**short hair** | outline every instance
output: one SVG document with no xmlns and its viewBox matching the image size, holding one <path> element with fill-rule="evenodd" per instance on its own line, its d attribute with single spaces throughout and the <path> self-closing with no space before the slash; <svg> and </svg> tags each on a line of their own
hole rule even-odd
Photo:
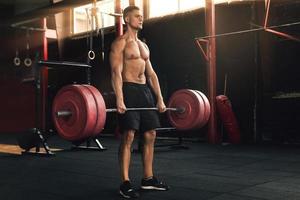
<svg viewBox="0 0 300 200">
<path fill-rule="evenodd" d="M 128 16 L 129 13 L 135 10 L 140 10 L 140 8 L 136 6 L 132 5 L 131 5 L 127 7 L 126 7 L 123 12 L 123 19 L 126 24 L 125 18 Z"/>
</svg>

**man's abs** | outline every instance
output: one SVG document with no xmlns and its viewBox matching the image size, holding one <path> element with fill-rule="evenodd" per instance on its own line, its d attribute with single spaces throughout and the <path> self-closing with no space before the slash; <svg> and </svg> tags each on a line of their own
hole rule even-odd
<svg viewBox="0 0 300 200">
<path fill-rule="evenodd" d="M 124 63 L 122 75 L 123 82 L 131 82 L 135 83 L 144 84 L 146 83 L 145 70 L 145 62 L 143 59 L 139 58 L 135 59 L 126 59 Z"/>
</svg>

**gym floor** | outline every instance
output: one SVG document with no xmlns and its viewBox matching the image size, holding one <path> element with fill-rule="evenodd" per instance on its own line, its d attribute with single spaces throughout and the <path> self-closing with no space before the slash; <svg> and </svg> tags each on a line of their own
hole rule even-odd
<svg viewBox="0 0 300 200">
<path fill-rule="evenodd" d="M 172 149 L 168 147 L 157 147 L 155 155 L 155 175 L 164 180 L 171 186 L 171 190 L 164 192 L 140 192 L 140 199 L 148 200 L 152 199 L 177 200 L 261 200 L 265 199 L 276 200 L 280 199 L 289 200 L 300 199 L 300 148 L 296 145 L 273 145 L 269 144 L 257 145 L 212 145 L 205 143 L 188 141 L 184 141 L 184 145 L 189 149 Z M 14 135 L 1 135 L 0 141 L 1 145 L 0 162 L 0 198 L 4 200 L 81 200 L 85 199 L 94 200 L 108 200 L 123 199 L 118 195 L 119 177 L 117 155 L 119 141 L 112 137 L 99 137 L 100 142 L 109 149 L 105 151 L 70 150 L 71 144 L 55 136 L 48 141 L 49 146 L 58 150 L 63 149 L 62 151 L 57 151 L 55 156 L 49 157 L 26 155 L 19 155 Z M 139 187 L 142 172 L 141 157 L 140 153 L 133 153 L 131 165 L 131 177 L 135 186 Z M 165 144 L 174 143 L 174 141 L 157 140 L 157 144 Z"/>
</svg>

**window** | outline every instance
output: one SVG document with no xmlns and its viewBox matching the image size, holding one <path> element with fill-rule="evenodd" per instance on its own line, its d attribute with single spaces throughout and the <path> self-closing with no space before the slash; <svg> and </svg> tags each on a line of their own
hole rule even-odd
<svg viewBox="0 0 300 200">
<path fill-rule="evenodd" d="M 199 8 L 204 7 L 205 7 L 205 0 L 169 0 L 165 1 L 159 0 L 149 0 L 150 7 L 149 10 L 149 18 L 156 17 L 182 12 Z M 242 1 L 240 0 L 215 0 L 215 4 L 223 3 L 227 2 L 228 3 L 235 1 Z"/>
<path fill-rule="evenodd" d="M 92 26 L 91 19 L 91 14 L 92 4 L 88 4 L 83 6 L 77 7 L 73 9 L 73 34 L 76 34 L 85 32 L 90 31 Z M 96 3 L 97 9 L 98 28 L 102 28 L 112 26 L 114 26 L 115 21 L 115 17 L 108 15 L 110 13 L 114 13 L 115 5 L 115 0 L 103 0 Z M 142 10 L 143 10 L 143 0 L 135 0 L 136 5 Z M 122 9 L 123 9 L 129 5 L 129 0 L 122 0 L 121 5 Z M 95 30 L 97 26 L 95 21 L 94 19 L 93 26 L 93 30 Z"/>
<path fill-rule="evenodd" d="M 205 0 L 149 0 L 149 18 L 157 17 L 180 12 L 183 12 L 203 7 L 205 6 Z M 88 5 L 81 6 L 73 9 L 73 34 L 83 33 L 91 30 L 92 25 L 91 20 L 91 12 L 92 4 L 86 4 Z M 102 28 L 112 26 L 114 26 L 115 21 L 115 17 L 108 15 L 108 13 L 114 13 L 115 5 L 115 0 L 103 0 L 96 3 L 97 9 L 98 28 Z M 143 0 L 135 0 L 135 3 L 141 10 L 143 13 Z M 229 3 L 236 1 L 243 1 L 241 0 L 215 0 L 215 4 L 222 3 L 226 2 Z M 121 4 L 122 10 L 129 5 L 129 0 L 121 0 Z M 94 20 L 93 27 L 94 31 L 97 26 Z"/>
<path fill-rule="evenodd" d="M 96 27 L 101 28 L 110 26 L 114 25 L 114 17 L 111 16 L 103 13 L 114 13 L 115 3 L 114 5 L 114 0 L 106 0 L 102 1 L 96 2 L 97 10 L 96 14 L 98 21 L 94 19 L 92 22 L 92 19 L 91 14 L 92 8 L 92 4 L 89 4 L 75 8 L 74 7 L 73 14 L 73 33 L 75 34 L 84 32 L 89 31 L 92 29 L 95 31 Z"/>
<path fill-rule="evenodd" d="M 169 0 L 165 1 L 157 0 L 150 0 L 149 3 L 150 8 L 149 9 L 149 18 L 161 16 L 173 13 L 176 13 L 178 10 L 178 0 Z"/>
<path fill-rule="evenodd" d="M 178 5 L 179 11 L 183 12 L 184 11 L 196 9 L 202 7 L 204 7 L 205 3 L 205 1 L 193 0 L 183 0 L 179 1 Z"/>
</svg>

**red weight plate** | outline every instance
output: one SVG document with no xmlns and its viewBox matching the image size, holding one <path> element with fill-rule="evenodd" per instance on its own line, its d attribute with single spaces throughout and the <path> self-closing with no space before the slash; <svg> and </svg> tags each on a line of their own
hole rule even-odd
<svg viewBox="0 0 300 200">
<path fill-rule="evenodd" d="M 201 128 L 203 125 L 205 117 L 205 103 L 202 98 L 200 94 L 197 91 L 193 90 L 191 91 L 195 92 L 196 95 L 199 101 L 199 109 L 200 109 L 198 118 L 197 122 L 194 127 L 196 129 Z"/>
<path fill-rule="evenodd" d="M 96 126 L 98 115 L 97 108 L 97 104 L 95 100 L 94 96 L 90 90 L 89 89 L 82 85 L 75 85 L 73 86 L 79 87 L 82 92 L 83 96 L 86 100 L 86 101 L 88 108 L 88 118 L 85 131 L 84 131 L 81 139 L 90 137 L 94 135 L 94 131 Z"/>
<path fill-rule="evenodd" d="M 93 96 L 95 100 L 97 108 L 97 118 L 95 127 L 93 132 L 93 136 L 98 136 L 96 135 L 100 134 L 103 129 L 105 125 L 106 117 L 106 107 L 105 102 L 102 95 L 101 94 L 98 89 L 93 86 L 89 85 L 82 85 L 85 87 L 89 89 Z"/>
<path fill-rule="evenodd" d="M 210 103 L 207 97 L 201 92 L 197 90 L 193 90 L 195 91 L 200 95 L 204 103 L 204 116 L 203 121 L 199 122 L 199 124 L 198 128 L 200 128 L 204 126 L 208 121 L 210 117 Z"/>
<path fill-rule="evenodd" d="M 203 125 L 204 120 L 205 116 L 205 103 L 202 98 L 200 94 L 197 91 L 193 90 L 193 93 L 194 91 L 196 95 L 199 100 L 199 106 L 200 106 L 199 108 L 200 110 L 197 122 L 195 125 L 195 129 L 201 128 Z"/>
<path fill-rule="evenodd" d="M 82 86 L 78 85 L 68 85 L 59 90 L 53 101 L 52 111 L 53 121 L 57 131 L 61 137 L 65 139 L 70 141 L 74 141 L 89 137 L 92 133 L 94 129 L 96 121 L 97 114 L 96 109 L 96 104 L 93 96 L 88 89 Z M 71 116 L 57 117 L 55 113 L 59 111 L 71 111 L 72 115 Z"/>
<path fill-rule="evenodd" d="M 184 112 L 183 113 L 171 111 L 168 111 L 168 117 L 171 124 L 179 130 L 190 130 L 196 128 L 199 123 L 202 119 L 201 119 L 204 115 L 204 108 L 203 110 L 204 105 L 203 102 L 198 94 L 192 90 L 186 89 L 182 89 L 177 91 L 173 94 L 171 96 L 168 103 L 168 107 L 183 108 Z"/>
</svg>

